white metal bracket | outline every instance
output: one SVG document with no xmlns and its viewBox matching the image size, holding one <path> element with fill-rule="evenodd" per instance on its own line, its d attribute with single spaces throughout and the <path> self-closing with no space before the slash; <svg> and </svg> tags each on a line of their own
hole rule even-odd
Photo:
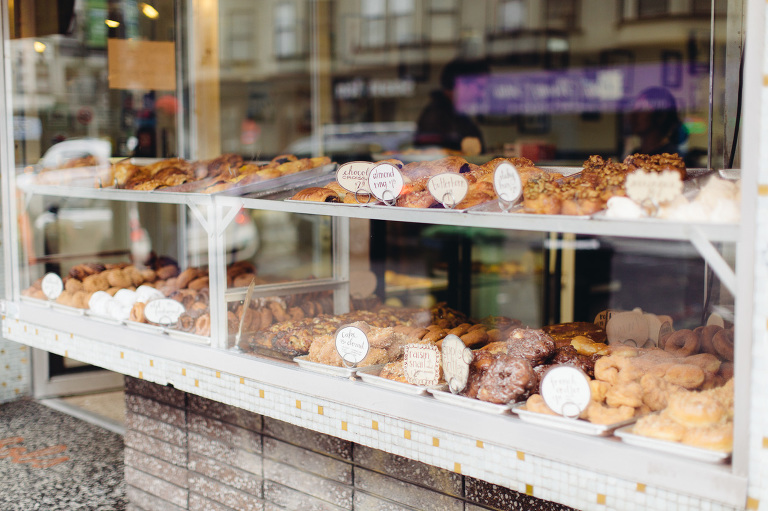
<svg viewBox="0 0 768 511">
<path fill-rule="evenodd" d="M 691 230 L 690 241 L 709 265 L 725 287 L 729 290 L 732 295 L 736 297 L 736 278 L 735 271 L 730 267 L 728 263 L 702 232 L 699 228 L 694 226 Z"/>
</svg>

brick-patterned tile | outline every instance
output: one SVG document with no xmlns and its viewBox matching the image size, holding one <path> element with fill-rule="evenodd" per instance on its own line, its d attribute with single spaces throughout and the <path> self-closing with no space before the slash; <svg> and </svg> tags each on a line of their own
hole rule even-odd
<svg viewBox="0 0 768 511">
<path fill-rule="evenodd" d="M 191 494 L 196 494 L 224 505 L 232 508 L 238 511 L 263 511 L 263 501 L 254 497 L 253 495 L 240 491 L 190 471 L 189 485 L 191 489 Z"/>
<path fill-rule="evenodd" d="M 409 507 L 398 503 L 375 496 L 356 489 L 354 497 L 354 509 L 384 511 L 419 511 L 415 508 Z"/>
<path fill-rule="evenodd" d="M 307 449 L 337 457 L 347 460 L 352 460 L 352 444 L 351 442 L 296 426 L 277 420 L 268 417 L 264 417 L 264 425 L 263 430 L 264 434 Z"/>
<path fill-rule="evenodd" d="M 261 455 L 257 453 L 252 453 L 200 434 L 189 432 L 188 436 L 189 454 L 193 453 L 219 460 L 223 463 L 257 475 L 261 478 L 263 465 Z"/>
<path fill-rule="evenodd" d="M 131 503 L 126 506 L 126 511 L 132 510 L 139 511 L 182 511 L 186 510 L 186 504 L 182 507 L 174 505 L 169 502 L 154 496 L 133 486 L 126 485 L 126 498 Z"/>
<path fill-rule="evenodd" d="M 188 493 L 187 489 L 179 487 L 156 477 L 139 471 L 128 466 L 125 466 L 125 481 L 127 485 L 133 486 L 170 503 L 180 507 L 186 507 Z"/>
<path fill-rule="evenodd" d="M 189 469 L 210 479 L 215 480 L 239 490 L 249 493 L 259 498 L 262 498 L 262 477 L 229 466 L 221 463 L 217 460 L 194 454 L 190 455 Z"/>
<path fill-rule="evenodd" d="M 505 511 L 516 511 L 521 509 L 541 511 L 574 511 L 572 508 L 556 503 L 535 498 L 513 490 L 484 481 L 469 477 L 465 477 L 465 496 L 469 501 L 483 505 L 496 510 Z"/>
<path fill-rule="evenodd" d="M 188 406 L 190 411 L 200 415 L 212 418 L 254 431 L 261 432 L 262 428 L 262 416 L 246 410 L 194 395 L 190 394 L 188 397 Z"/>
<path fill-rule="evenodd" d="M 128 413 L 126 416 L 126 429 L 138 431 L 155 438 L 171 444 L 186 448 L 186 428 L 177 427 L 142 415 Z"/>
<path fill-rule="evenodd" d="M 445 495 L 405 482 L 358 467 L 355 467 L 355 488 L 377 496 L 386 498 L 395 502 L 426 511 L 464 511 L 464 501 Z"/>
<path fill-rule="evenodd" d="M 263 439 L 264 457 L 290 465 L 319 476 L 346 484 L 352 485 L 352 464 L 321 454 L 312 452 L 272 438 L 267 437 Z"/>
<path fill-rule="evenodd" d="M 213 501 L 195 493 L 191 493 L 189 497 L 189 511 L 239 511 L 223 504 Z"/>
<path fill-rule="evenodd" d="M 348 511 L 352 509 L 351 507 L 344 508 L 316 498 L 300 491 L 281 485 L 272 481 L 265 481 L 265 509 L 285 510 L 283 509 L 309 511 Z"/>
<path fill-rule="evenodd" d="M 186 422 L 184 410 L 137 395 L 125 394 L 126 411 L 129 413 L 140 414 L 181 428 L 185 427 Z"/>
<path fill-rule="evenodd" d="M 151 437 L 137 431 L 128 429 L 125 434 L 124 439 L 125 446 L 150 455 L 168 462 L 176 466 L 186 467 L 188 462 L 187 450 L 183 447 L 170 444 Z"/>
<path fill-rule="evenodd" d="M 172 464 L 154 457 L 145 453 L 134 450 L 126 446 L 124 461 L 125 465 L 164 480 L 182 488 L 187 488 L 188 480 L 187 469 Z"/>
<path fill-rule="evenodd" d="M 425 464 L 379 450 L 359 445 L 354 445 L 354 460 L 357 465 L 388 475 L 401 480 L 424 486 L 446 494 L 461 498 L 463 494 L 463 485 L 462 476 L 456 473 Z"/>
<path fill-rule="evenodd" d="M 133 394 L 142 396 L 180 408 L 185 408 L 186 393 L 169 386 L 165 386 L 127 376 L 125 378 L 125 390 L 126 394 Z"/>
<path fill-rule="evenodd" d="M 346 509 L 351 509 L 353 490 L 351 486 L 331 481 L 288 465 L 277 462 L 264 458 L 264 470 L 265 488 L 267 484 L 267 480 L 275 482 L 287 487 L 296 489 L 315 497 Z"/>
<path fill-rule="evenodd" d="M 228 444 L 245 450 L 251 452 L 257 453 L 261 452 L 261 435 L 255 432 L 210 418 L 204 417 L 193 413 L 188 414 L 188 431 L 222 441 Z"/>
</svg>

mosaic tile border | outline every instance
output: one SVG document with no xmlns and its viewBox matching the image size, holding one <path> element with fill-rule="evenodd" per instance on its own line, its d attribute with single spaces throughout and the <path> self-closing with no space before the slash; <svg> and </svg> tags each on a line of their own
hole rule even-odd
<svg viewBox="0 0 768 511">
<path fill-rule="evenodd" d="M 128 375 L 163 385 L 171 381 L 177 389 L 296 425 L 496 484 L 529 495 L 584 510 L 623 510 L 728 511 L 740 509 L 583 469 L 511 449 L 448 433 L 444 431 L 380 414 L 349 407 L 308 395 L 283 389 L 250 379 L 195 365 L 153 357 L 141 352 L 111 345 L 107 343 L 60 332 L 14 319 L 3 319 L 4 336 L 34 347 L 73 358 Z M 766 478 L 753 478 L 746 509 L 759 509 L 763 490 L 760 483 Z M 765 456 L 753 456 L 754 473 L 766 473 L 768 466 L 768 449 L 762 449 L 763 443 L 768 447 L 768 434 L 766 439 L 756 437 Z"/>
</svg>

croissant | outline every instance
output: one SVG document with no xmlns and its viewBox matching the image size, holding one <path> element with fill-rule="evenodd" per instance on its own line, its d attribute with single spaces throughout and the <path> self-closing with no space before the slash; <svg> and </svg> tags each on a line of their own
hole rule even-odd
<svg viewBox="0 0 768 511">
<path fill-rule="evenodd" d="M 310 187 L 297 192 L 292 198 L 292 200 L 301 200 L 321 202 L 341 203 L 341 200 L 338 194 L 332 190 L 326 188 L 316 187 Z"/>
</svg>

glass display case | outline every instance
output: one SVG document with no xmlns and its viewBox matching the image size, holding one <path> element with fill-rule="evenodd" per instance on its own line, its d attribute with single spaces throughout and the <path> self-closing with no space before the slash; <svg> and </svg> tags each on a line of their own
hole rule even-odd
<svg viewBox="0 0 768 511">
<path fill-rule="evenodd" d="M 3 193 L 6 289 L 3 329 L 11 340 L 220 401 L 511 488 L 545 462 L 562 488 L 544 495 L 570 505 L 570 467 L 589 478 L 632 484 L 721 506 L 742 507 L 755 476 L 749 441 L 765 423 L 751 407 L 754 260 L 757 170 L 738 129 L 752 117 L 741 118 L 742 95 L 756 101 L 742 81 L 747 2 L 510 0 L 264 1 L 221 0 L 207 3 L 164 2 L 57 5 L 59 25 L 43 22 L 33 6 L 4 3 L 5 113 Z M 426 384 L 409 369 L 404 353 L 428 348 L 442 356 L 455 335 L 469 350 L 464 383 L 453 389 L 444 365 Z M 588 382 L 587 399 L 575 414 L 553 413 L 540 385 L 556 366 L 578 367 Z M 678 399 L 712 400 L 720 415 L 707 423 L 670 422 Z M 338 332 L 351 324 L 366 334 L 365 353 L 357 358 L 339 348 Z M 376 195 L 375 168 L 401 178 L 402 184 L 382 184 L 391 195 Z M 517 195 L 505 201 L 504 171 L 517 181 Z M 402 442 L 423 436 L 434 440 L 428 448 Z M 528 467 L 511 464 L 525 452 L 535 460 Z M 436 179 L 458 179 L 446 192 Z M 686 439 L 705 430 L 717 439 Z"/>
</svg>

